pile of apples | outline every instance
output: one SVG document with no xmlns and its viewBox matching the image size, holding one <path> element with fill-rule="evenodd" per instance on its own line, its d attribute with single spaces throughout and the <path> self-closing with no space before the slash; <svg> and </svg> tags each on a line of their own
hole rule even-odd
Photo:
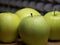
<svg viewBox="0 0 60 45">
<path fill-rule="evenodd" d="M 19 10 L 15 13 L 8 12 L 0 13 L 0 41 L 5 42 L 12 42 L 16 40 L 17 40 L 17 34 L 19 34 L 22 40 L 26 43 L 28 44 L 26 45 L 47 45 L 48 41 L 48 39 L 53 40 L 60 40 L 60 12 L 58 11 L 53 11 L 49 12 L 43 16 L 36 10 L 32 8 L 24 8 Z"/>
</svg>

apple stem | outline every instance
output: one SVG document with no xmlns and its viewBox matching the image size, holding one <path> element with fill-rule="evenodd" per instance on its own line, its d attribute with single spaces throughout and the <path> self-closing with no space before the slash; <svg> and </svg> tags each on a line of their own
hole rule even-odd
<svg viewBox="0 0 60 45">
<path fill-rule="evenodd" d="M 54 16 L 56 16 L 55 11 L 56 11 L 56 7 L 54 10 Z"/>
<path fill-rule="evenodd" d="M 33 18 L 32 12 L 31 15 Z"/>
</svg>

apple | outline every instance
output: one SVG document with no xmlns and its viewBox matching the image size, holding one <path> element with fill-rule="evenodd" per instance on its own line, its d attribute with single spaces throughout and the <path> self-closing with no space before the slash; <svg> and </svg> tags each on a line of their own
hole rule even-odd
<svg viewBox="0 0 60 45">
<path fill-rule="evenodd" d="M 52 40 L 60 40 L 60 12 L 58 11 L 50 11 L 52 12 L 48 12 L 47 15 L 46 13 L 44 17 L 48 24 L 49 24 L 50 28 L 51 32 L 50 30 L 50 34 L 49 39 Z"/>
<path fill-rule="evenodd" d="M 15 12 L 17 13 L 14 13 L 20 17 L 20 21 L 24 18 L 28 16 L 30 16 L 31 12 L 34 16 L 41 16 L 41 14 L 36 10 L 32 8 L 24 8 L 22 9 Z"/>
<path fill-rule="evenodd" d="M 22 20 L 20 24 L 18 29 L 19 31 L 19 35 L 20 35 L 22 40 L 28 45 L 47 45 L 49 35 L 50 29 L 50 28 L 47 23 L 42 16 L 33 16 L 33 14 L 31 14 L 31 16 L 26 17 L 23 19 Z"/>
<path fill-rule="evenodd" d="M 18 16 L 12 13 L 8 12 L 3 12 L 5 13 L 0 13 L 0 40 L 3 42 L 12 42 L 16 40 L 17 36 L 17 30 L 19 23 L 20 20 Z"/>
</svg>

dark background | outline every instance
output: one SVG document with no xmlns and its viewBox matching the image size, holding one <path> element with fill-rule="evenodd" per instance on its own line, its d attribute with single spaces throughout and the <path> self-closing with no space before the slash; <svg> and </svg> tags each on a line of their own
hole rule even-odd
<svg viewBox="0 0 60 45">
<path fill-rule="evenodd" d="M 46 13 L 50 11 L 53 11 L 55 9 L 59 11 L 60 11 L 60 0 L 0 0 L 0 12 L 4 12 L 9 11 L 15 13 L 17 10 L 27 7 L 33 8 L 37 10 L 43 15 Z M 9 8 L 8 6 L 9 4 Z"/>
</svg>

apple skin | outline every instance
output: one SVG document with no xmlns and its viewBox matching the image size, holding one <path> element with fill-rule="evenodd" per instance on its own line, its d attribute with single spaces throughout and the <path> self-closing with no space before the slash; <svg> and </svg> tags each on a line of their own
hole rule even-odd
<svg viewBox="0 0 60 45">
<path fill-rule="evenodd" d="M 29 45 L 47 45 L 49 35 L 50 29 L 50 28 L 47 23 L 42 16 L 30 16 L 26 17 L 22 20 L 20 25 L 19 26 L 19 34 L 24 42 Z"/>
<path fill-rule="evenodd" d="M 12 13 L 8 13 L 10 12 L 7 13 L 7 12 L 4 13 L 0 13 L 0 40 L 3 42 L 12 42 L 16 40 L 17 36 L 17 29 L 19 24 L 19 20 L 20 20 L 18 16 Z"/>
<path fill-rule="evenodd" d="M 32 8 L 25 8 L 21 9 L 15 12 L 17 13 L 14 13 L 20 17 L 20 21 L 24 18 L 28 16 L 31 16 L 31 12 L 34 16 L 41 16 L 41 14 L 36 10 Z"/>
<path fill-rule="evenodd" d="M 50 33 L 49 40 L 60 40 L 60 12 L 59 11 L 55 11 L 55 15 L 54 16 L 54 11 L 50 12 L 47 13 L 47 15 L 46 13 L 44 17 L 48 24 L 49 24 L 51 32 L 50 30 Z"/>
</svg>

